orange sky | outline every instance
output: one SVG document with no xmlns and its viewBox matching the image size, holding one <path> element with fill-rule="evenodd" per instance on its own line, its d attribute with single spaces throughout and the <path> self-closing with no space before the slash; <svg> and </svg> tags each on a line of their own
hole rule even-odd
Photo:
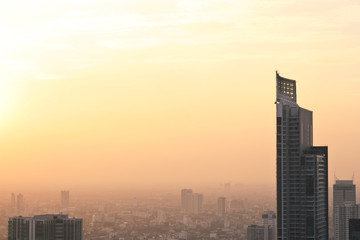
<svg viewBox="0 0 360 240">
<path fill-rule="evenodd" d="M 58 189 L 95 186 L 134 186 L 179 183 L 189 186 L 193 183 L 220 182 L 228 181 L 245 183 L 275 184 L 275 70 L 279 70 L 281 75 L 297 80 L 299 105 L 314 111 L 314 145 L 329 145 L 330 180 L 332 184 L 334 171 L 340 179 L 360 175 L 359 121 L 360 83 L 360 45 L 359 19 L 360 3 L 355 0 L 323 0 L 319 1 L 299 0 L 268 1 L 264 0 L 195 0 L 69 1 L 8 1 L 0 10 L 0 185 L 1 189 L 48 188 Z"/>
</svg>

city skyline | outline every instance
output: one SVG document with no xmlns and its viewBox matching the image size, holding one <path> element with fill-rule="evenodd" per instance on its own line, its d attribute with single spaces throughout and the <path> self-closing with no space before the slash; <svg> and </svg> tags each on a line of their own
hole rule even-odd
<svg viewBox="0 0 360 240">
<path fill-rule="evenodd" d="M 356 185 L 360 183 L 359 141 L 360 63 L 360 2 L 356 0 L 205 0 L 64 0 L 60 1 L 32 0 L 4 1 L 0 9 L 0 239 L 60 238 L 65 240 L 110 239 L 187 240 L 291 240 L 295 239 L 322 240 L 346 240 L 360 237 L 360 207 Z"/>
</svg>

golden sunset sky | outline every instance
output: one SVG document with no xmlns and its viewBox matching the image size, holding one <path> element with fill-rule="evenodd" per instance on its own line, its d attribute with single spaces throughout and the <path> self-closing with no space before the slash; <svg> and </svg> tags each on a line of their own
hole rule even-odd
<svg viewBox="0 0 360 240">
<path fill-rule="evenodd" d="M 360 177 L 360 16 L 360 2 L 356 0 L 202 0 L 57 0 L 18 1 L 3 2 L 0 12 L 0 189 L 5 190 L 40 188 L 64 189 L 112 186 L 145 186 L 171 184 L 215 183 L 228 181 L 249 184 L 275 184 L 275 70 L 285 77 L 297 80 L 298 102 L 300 106 L 314 111 L 314 145 L 329 145 L 329 183 L 333 183 L 334 171 L 339 178 L 351 178 L 354 171 L 357 185 Z"/>
</svg>

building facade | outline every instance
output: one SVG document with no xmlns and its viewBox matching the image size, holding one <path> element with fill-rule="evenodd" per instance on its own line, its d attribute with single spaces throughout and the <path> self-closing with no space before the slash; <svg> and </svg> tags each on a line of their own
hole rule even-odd
<svg viewBox="0 0 360 240">
<path fill-rule="evenodd" d="M 268 228 L 269 227 L 255 225 L 251 225 L 247 227 L 247 240 L 264 240 L 265 238 L 265 236 L 270 236 L 269 240 L 273 240 L 271 236 L 272 236 L 272 229 Z"/>
<path fill-rule="evenodd" d="M 203 199 L 203 195 L 198 193 L 193 193 L 192 196 L 192 213 L 196 215 L 202 213 Z"/>
<path fill-rule="evenodd" d="M 181 206 L 183 210 L 183 211 L 187 212 L 190 211 L 190 210 L 192 206 L 192 189 L 182 189 L 181 192 Z"/>
<path fill-rule="evenodd" d="M 349 219 L 349 240 L 360 240 L 360 219 Z"/>
<path fill-rule="evenodd" d="M 225 216 L 226 212 L 226 198 L 224 197 L 219 197 L 217 203 L 218 207 L 217 205 L 217 215 L 222 217 Z"/>
<path fill-rule="evenodd" d="M 266 211 L 262 216 L 262 222 L 264 227 L 272 229 L 272 233 L 271 231 L 272 236 L 268 236 L 267 233 L 269 232 L 265 231 L 265 233 L 264 240 L 268 240 L 273 239 L 271 240 L 276 240 L 276 214 L 272 211 Z"/>
<path fill-rule="evenodd" d="M 182 208 L 185 213 L 194 214 L 200 214 L 202 211 L 203 199 L 203 195 L 198 193 L 193 193 L 192 189 L 182 189 L 181 192 L 181 204 Z"/>
<path fill-rule="evenodd" d="M 68 218 L 68 215 L 58 214 L 56 215 L 51 214 L 47 215 L 37 215 L 33 217 L 13 217 L 9 218 L 8 225 L 8 240 L 82 240 L 83 235 L 82 232 L 82 219 L 74 218 Z"/>
<path fill-rule="evenodd" d="M 339 216 L 337 215 L 340 211 L 335 211 L 336 207 L 341 205 L 348 204 L 352 205 L 356 204 L 356 187 L 352 180 L 336 180 L 335 184 L 333 186 L 333 217 L 334 235 L 336 239 L 339 239 L 335 236 L 344 236 L 345 233 L 338 233 L 340 225 L 336 225 L 336 218 L 339 222 Z M 340 228 L 343 230 L 344 232 L 344 228 Z"/>
<path fill-rule="evenodd" d="M 61 191 L 61 196 L 60 194 L 61 200 L 61 206 L 62 208 L 66 208 L 69 207 L 70 201 L 70 196 L 69 191 L 63 191 L 65 190 Z"/>
<path fill-rule="evenodd" d="M 24 208 L 24 199 L 22 194 L 18 194 L 17 197 L 17 211 L 19 212 L 23 210 Z"/>
<path fill-rule="evenodd" d="M 356 186 L 353 182 L 353 180 L 336 180 L 335 184 L 333 186 L 333 207 L 347 203 L 350 204 L 356 204 Z"/>
<path fill-rule="evenodd" d="M 348 240 L 349 238 L 349 221 L 350 219 L 359 218 L 360 216 L 360 205 L 354 204 L 341 204 L 343 205 L 338 205 L 336 206 L 334 211 L 335 215 L 334 221 L 335 225 L 335 240 Z"/>
<path fill-rule="evenodd" d="M 275 103 L 276 105 L 276 115 L 277 137 L 276 143 L 277 151 L 277 239 L 286 240 L 298 239 L 315 240 L 328 240 L 328 151 L 327 147 L 313 147 L 313 116 L 312 112 L 298 106 L 297 102 L 296 81 L 282 77 L 276 72 L 277 99 Z"/>
</svg>

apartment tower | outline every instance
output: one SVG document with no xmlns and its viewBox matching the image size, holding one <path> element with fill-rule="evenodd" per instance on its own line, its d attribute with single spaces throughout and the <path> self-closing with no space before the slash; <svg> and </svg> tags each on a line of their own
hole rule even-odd
<svg viewBox="0 0 360 240">
<path fill-rule="evenodd" d="M 328 240 L 328 149 L 326 146 L 322 147 L 313 147 L 313 112 L 300 107 L 297 103 L 296 81 L 282 77 L 276 71 L 276 88 L 277 92 L 276 105 L 276 114 L 277 138 L 276 142 L 277 154 L 277 240 L 284 240 L 302 239 L 307 240 Z"/>
</svg>

